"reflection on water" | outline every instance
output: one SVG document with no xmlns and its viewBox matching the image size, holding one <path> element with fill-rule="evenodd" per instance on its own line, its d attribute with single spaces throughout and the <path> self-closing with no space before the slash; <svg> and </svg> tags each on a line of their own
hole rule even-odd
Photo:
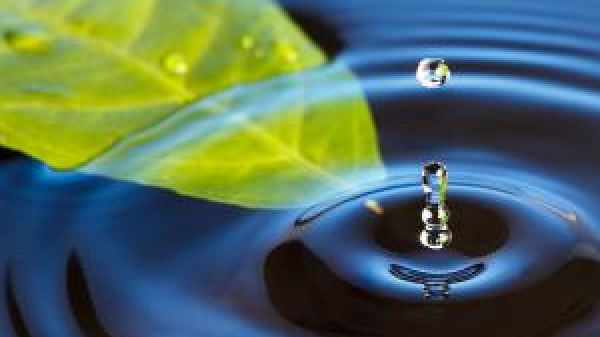
<svg viewBox="0 0 600 337">
<path fill-rule="evenodd" d="M 390 267 L 390 273 L 401 280 L 422 284 L 424 287 L 424 296 L 428 299 L 448 299 L 450 292 L 450 285 L 453 283 L 463 282 L 471 279 L 475 277 L 485 269 L 485 265 L 483 263 L 479 263 L 460 270 L 446 273 L 430 273 L 401 266 L 393 263 Z"/>
<path fill-rule="evenodd" d="M 414 1 L 343 1 L 284 0 L 284 4 L 334 57 L 357 70 L 377 120 L 380 144 L 388 169 L 395 178 L 305 210 L 254 211 L 177 196 L 165 191 L 78 174 L 54 172 L 30 160 L 5 153 L 0 170 L 0 248 L 0 328 L 3 336 L 81 337 L 86 336 L 222 336 L 267 337 L 328 335 L 355 336 L 439 335 L 468 337 L 545 336 L 588 337 L 600 333 L 598 244 L 600 237 L 598 201 L 600 160 L 594 147 L 599 141 L 600 81 L 599 4 L 576 0 L 567 2 L 452 0 L 430 5 Z M 447 203 L 452 212 L 453 241 L 446 250 L 432 251 L 415 240 L 423 226 L 420 216 L 424 203 L 420 187 L 419 164 L 436 157 L 450 165 L 452 177 Z M 452 65 L 453 79 L 436 90 L 426 90 L 415 81 L 415 62 L 431 55 L 443 57 Z M 182 62 L 170 61 L 176 73 Z"/>
<path fill-rule="evenodd" d="M 432 250 L 419 244 L 415 239 L 422 227 L 418 212 L 423 206 L 420 187 L 414 174 L 383 183 L 368 190 L 312 209 L 300 215 L 289 235 L 269 253 L 265 262 L 264 275 L 270 300 L 280 314 L 291 322 L 317 333 L 354 336 L 397 336 L 400 330 L 412 335 L 432 336 L 440 334 L 454 336 L 549 336 L 586 317 L 600 298 L 600 262 L 597 249 L 599 242 L 589 234 L 594 231 L 585 213 L 550 189 L 552 182 L 536 179 L 514 170 L 506 171 L 489 167 L 484 175 L 479 169 L 475 175 L 462 169 L 477 167 L 471 165 L 455 170 L 456 183 L 450 184 L 448 202 L 454 211 L 453 230 L 456 239 L 446 249 Z M 364 207 L 365 200 L 377 200 L 385 212 L 377 215 Z M 576 211 L 578 221 L 564 215 Z"/>
</svg>

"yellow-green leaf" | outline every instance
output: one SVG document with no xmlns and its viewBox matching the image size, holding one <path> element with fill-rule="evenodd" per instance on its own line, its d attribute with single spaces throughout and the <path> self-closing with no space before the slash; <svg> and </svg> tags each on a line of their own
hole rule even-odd
<svg viewBox="0 0 600 337">
<path fill-rule="evenodd" d="M 76 169 L 171 189 L 188 195 L 254 207 L 286 206 L 352 185 L 367 170 L 380 168 L 376 138 L 368 108 L 353 76 L 341 65 L 325 66 L 325 56 L 285 15 L 276 5 L 266 0 L 52 0 L 0 0 L 0 29 L 3 39 L 0 49 L 0 145 L 23 151 L 59 169 Z"/>
<path fill-rule="evenodd" d="M 340 66 L 333 65 L 233 89 L 200 101 L 175 112 L 171 117 L 153 127 L 129 137 L 98 159 L 85 167 L 86 171 L 174 189 L 184 194 L 253 207 L 298 205 L 315 201 L 315 196 L 325 196 L 349 189 L 362 181 L 381 178 L 381 169 L 372 122 L 358 85 L 350 73 Z"/>
</svg>

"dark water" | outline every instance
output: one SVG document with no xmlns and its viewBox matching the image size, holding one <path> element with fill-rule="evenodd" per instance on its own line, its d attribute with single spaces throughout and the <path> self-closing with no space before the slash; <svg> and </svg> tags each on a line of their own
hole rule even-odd
<svg viewBox="0 0 600 337">
<path fill-rule="evenodd" d="M 0 169 L 0 248 L 0 336 L 96 337 L 199 336 L 205 337 L 358 336 L 591 337 L 600 335 L 600 280 L 599 249 L 600 158 L 597 147 L 600 141 L 600 3 L 589 1 L 488 1 L 456 0 L 435 2 L 378 0 L 286 0 L 282 3 L 336 61 L 348 63 L 358 74 L 367 94 L 377 123 L 380 145 L 391 179 L 355 195 L 343 197 L 307 210 L 255 211 L 180 197 L 170 192 L 73 173 L 54 173 L 38 163 L 12 153 L 3 153 Z M 447 251 L 431 252 L 417 244 L 423 196 L 418 185 L 421 163 L 433 159 L 445 161 L 450 173 L 449 204 L 454 241 Z M 453 73 L 446 87 L 428 91 L 417 85 L 413 74 L 419 58 L 445 57 Z M 377 200 L 385 211 L 378 216 L 364 206 L 367 200 Z"/>
</svg>

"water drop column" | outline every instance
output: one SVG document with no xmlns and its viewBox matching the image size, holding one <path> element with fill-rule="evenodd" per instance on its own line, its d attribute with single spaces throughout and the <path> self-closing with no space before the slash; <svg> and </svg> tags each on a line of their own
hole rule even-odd
<svg viewBox="0 0 600 337">
<path fill-rule="evenodd" d="M 420 235 L 420 242 L 426 247 L 430 249 L 437 250 L 444 248 L 450 244 L 452 236 L 448 226 L 449 212 L 446 206 L 446 196 L 448 181 L 448 176 L 446 168 L 444 164 L 440 162 L 431 162 L 424 165 L 422 173 L 422 184 L 425 197 L 425 206 L 422 212 L 422 220 L 425 226 Z"/>
</svg>

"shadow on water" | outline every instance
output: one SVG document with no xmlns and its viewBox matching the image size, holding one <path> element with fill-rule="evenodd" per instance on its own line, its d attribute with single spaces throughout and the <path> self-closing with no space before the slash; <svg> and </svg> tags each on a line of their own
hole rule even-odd
<svg viewBox="0 0 600 337">
<path fill-rule="evenodd" d="M 22 313 L 17 302 L 12 281 L 10 275 L 10 271 L 6 273 L 5 288 L 5 294 L 6 302 L 11 323 L 14 330 L 18 337 L 32 337 L 28 330 L 26 326 L 23 318 Z"/>
<path fill-rule="evenodd" d="M 67 286 L 70 305 L 73 310 L 74 316 L 84 335 L 90 337 L 112 337 L 105 329 L 100 322 L 94 307 L 93 301 L 91 297 L 89 288 L 87 284 L 81 262 L 73 252 L 68 261 L 67 270 Z"/>
</svg>

